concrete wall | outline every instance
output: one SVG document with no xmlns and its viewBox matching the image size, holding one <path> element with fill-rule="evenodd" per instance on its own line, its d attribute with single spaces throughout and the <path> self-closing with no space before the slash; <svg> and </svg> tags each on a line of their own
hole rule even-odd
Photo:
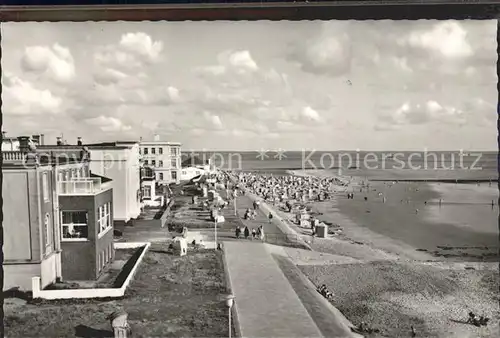
<svg viewBox="0 0 500 338">
<path fill-rule="evenodd" d="M 4 276 L 4 280 L 3 291 L 8 290 L 12 288 L 18 287 L 21 291 L 31 291 L 32 286 L 31 277 L 37 277 L 41 275 L 41 268 L 40 263 L 35 263 L 31 264 L 3 264 Z"/>
<path fill-rule="evenodd" d="M 60 275 L 60 255 L 56 254 L 57 232 L 57 215 L 53 212 L 56 208 L 55 200 L 54 173 L 51 166 L 42 166 L 37 168 L 12 170 L 2 170 L 3 176 L 2 194 L 3 198 L 4 255 L 5 282 L 4 289 L 18 286 L 29 290 L 31 277 L 40 276 L 42 285 L 47 285 L 55 281 Z M 44 175 L 46 175 L 46 190 L 44 191 Z M 45 223 L 46 217 L 48 222 L 46 228 Z"/>
<path fill-rule="evenodd" d="M 33 260 L 39 253 L 39 243 L 37 240 L 38 235 L 36 205 L 32 207 L 30 204 L 31 200 L 30 195 L 36 194 L 36 186 L 34 183 L 35 176 L 33 171 L 24 170 L 18 171 L 3 170 L 3 182 L 2 186 L 4 242 L 3 246 L 4 258 L 5 263 L 10 261 L 17 262 L 27 262 Z M 34 212 L 34 217 L 32 225 L 31 217 Z"/>
</svg>

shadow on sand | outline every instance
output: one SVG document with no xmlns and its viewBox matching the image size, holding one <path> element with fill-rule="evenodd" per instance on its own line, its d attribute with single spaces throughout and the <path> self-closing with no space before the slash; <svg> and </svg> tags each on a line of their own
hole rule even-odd
<svg viewBox="0 0 500 338">
<path fill-rule="evenodd" d="M 90 338 L 103 338 L 114 337 L 114 333 L 112 331 L 108 330 L 96 329 L 83 325 L 79 325 L 75 327 L 75 336 L 77 337 Z"/>
</svg>

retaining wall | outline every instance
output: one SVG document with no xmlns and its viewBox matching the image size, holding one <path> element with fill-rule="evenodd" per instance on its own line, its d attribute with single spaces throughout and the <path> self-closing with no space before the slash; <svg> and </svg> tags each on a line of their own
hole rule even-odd
<svg viewBox="0 0 500 338">
<path fill-rule="evenodd" d="M 115 249 L 127 249 L 145 247 L 123 284 L 120 288 L 103 288 L 81 289 L 51 290 L 41 290 L 41 284 L 40 277 L 32 277 L 32 290 L 34 299 L 46 299 L 50 300 L 61 299 L 75 299 L 98 298 L 119 298 L 124 296 L 125 292 L 150 246 L 152 244 L 148 242 L 134 242 L 136 243 L 129 242 L 121 243 L 113 243 Z"/>
</svg>

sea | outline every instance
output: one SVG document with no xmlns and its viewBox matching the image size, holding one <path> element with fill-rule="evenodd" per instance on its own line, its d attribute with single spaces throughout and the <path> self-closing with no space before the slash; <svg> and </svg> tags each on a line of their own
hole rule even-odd
<svg viewBox="0 0 500 338">
<path fill-rule="evenodd" d="M 370 152 L 352 151 L 326 151 L 305 150 L 301 151 L 229 151 L 211 152 L 201 151 L 183 152 L 183 157 L 196 156 L 205 160 L 212 159 L 213 163 L 219 168 L 227 170 L 246 171 L 255 171 L 273 174 L 286 174 L 288 170 L 329 170 L 336 174 L 352 176 L 362 176 L 375 180 L 421 180 L 473 180 L 485 181 L 498 179 L 498 152 L 491 152 L 429 151 L 411 152 L 385 151 Z"/>
</svg>

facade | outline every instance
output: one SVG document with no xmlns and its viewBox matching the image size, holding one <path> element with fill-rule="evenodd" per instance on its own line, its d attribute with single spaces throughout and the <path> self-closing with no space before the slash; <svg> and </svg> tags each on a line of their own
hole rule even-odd
<svg viewBox="0 0 500 338">
<path fill-rule="evenodd" d="M 111 184 L 113 188 L 113 218 L 115 223 L 126 223 L 140 215 L 141 209 L 140 167 L 141 163 L 139 152 L 139 146 L 138 142 L 112 142 L 83 145 L 81 138 L 77 138 L 77 145 L 69 145 L 65 144 L 40 146 L 39 148 L 46 152 L 61 152 L 65 154 L 69 154 L 73 151 L 80 151 L 84 146 L 90 154 L 89 169 L 92 174 L 102 176 L 112 180 Z"/>
<path fill-rule="evenodd" d="M 141 160 L 139 150 L 139 143 L 135 142 L 112 142 L 110 143 L 91 144 L 87 145 L 91 155 L 90 168 L 91 172 L 95 174 L 107 177 L 113 180 L 114 222 L 126 223 L 140 215 L 142 206 L 141 201 L 141 191 L 140 176 Z"/>
<path fill-rule="evenodd" d="M 87 153 L 81 149 L 70 156 L 61 156 L 57 153 L 42 153 L 28 145 L 29 137 L 19 138 L 20 150 L 2 152 L 3 162 L 2 168 L 3 180 L 2 193 L 3 197 L 4 257 L 4 290 L 17 287 L 27 291 L 31 290 L 31 277 L 39 277 L 42 289 L 60 279 L 69 280 L 95 280 L 114 256 L 112 244 L 113 236 L 112 213 L 102 213 L 109 216 L 107 223 L 100 215 L 102 209 L 112 210 L 113 201 L 110 181 L 104 178 L 92 177 L 89 171 Z"/>
<path fill-rule="evenodd" d="M 154 169 L 156 181 L 162 185 L 167 185 L 173 183 L 178 184 L 181 180 L 180 170 L 181 166 L 181 143 L 176 143 L 164 141 L 160 141 L 159 137 L 155 136 L 154 141 L 140 141 L 140 150 L 144 165 Z"/>
</svg>

